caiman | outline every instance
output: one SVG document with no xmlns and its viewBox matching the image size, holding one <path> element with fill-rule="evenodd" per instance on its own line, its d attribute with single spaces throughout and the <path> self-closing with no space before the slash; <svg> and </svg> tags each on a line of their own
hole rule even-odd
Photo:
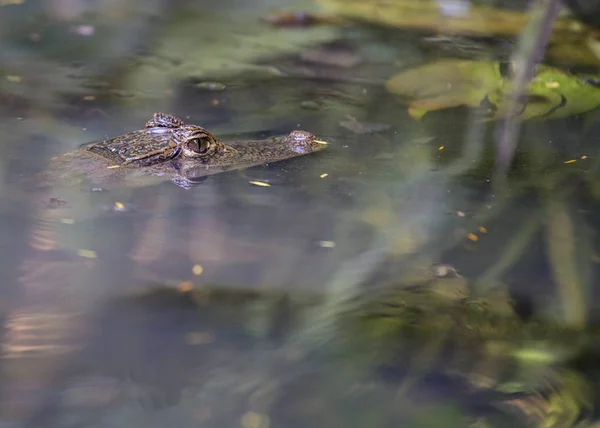
<svg viewBox="0 0 600 428">
<path fill-rule="evenodd" d="M 67 219 L 78 224 L 83 218 L 77 207 L 88 207 L 87 192 L 77 192 L 78 185 L 105 188 L 137 187 L 168 180 L 186 189 L 198 184 L 204 176 L 287 159 L 323 150 L 327 145 L 309 132 L 297 130 L 287 135 L 260 140 L 246 140 L 222 142 L 201 126 L 186 124 L 176 116 L 156 112 L 143 129 L 102 141 L 86 144 L 75 150 L 53 158 L 44 172 L 25 178 L 26 193 L 19 187 L 13 204 L 4 204 L 8 215 L 30 215 L 32 224 L 27 239 L 31 252 L 20 264 L 15 274 L 18 297 L 11 302 L 6 317 L 4 338 L 0 346 L 0 362 L 7 364 L 0 374 L 15 373 L 14 367 L 22 368 L 32 379 L 24 379 L 19 375 L 6 377 L 0 390 L 0 425 L 7 420 L 24 420 L 52 396 L 52 386 L 81 346 L 91 327 L 93 308 L 102 297 L 93 293 L 92 278 L 105 278 L 106 270 L 102 269 L 102 253 L 97 264 L 92 252 L 76 251 L 61 232 Z M 42 392 L 38 400 L 30 397 L 24 407 L 15 406 L 11 395 L 32 380 Z M 94 250 L 96 241 L 77 236 L 78 247 L 82 240 Z M 40 367 L 40 372 L 33 373 L 29 369 L 32 365 Z M 29 332 L 25 335 L 18 333 L 24 328 Z M 76 200 L 80 197 L 85 201 L 81 204 Z M 101 279 L 99 289 L 105 284 Z"/>
<path fill-rule="evenodd" d="M 221 172 L 274 162 L 312 153 L 324 149 L 328 143 L 317 139 L 312 133 L 296 130 L 285 136 L 271 138 L 263 140 L 221 142 L 202 126 L 186 124 L 180 119 L 168 114 L 156 113 L 146 124 L 145 128 L 102 141 L 85 144 L 76 150 L 53 158 L 46 173 L 53 182 L 64 180 L 68 182 L 78 181 L 79 176 L 84 176 L 94 184 L 101 185 L 123 180 L 137 182 L 153 177 L 157 178 L 161 181 L 169 179 L 179 186 L 186 188 L 194 186 L 203 177 Z"/>
</svg>

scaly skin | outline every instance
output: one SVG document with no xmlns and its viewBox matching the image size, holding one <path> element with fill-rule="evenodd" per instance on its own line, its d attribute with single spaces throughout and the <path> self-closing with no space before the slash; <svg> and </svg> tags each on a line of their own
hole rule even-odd
<svg viewBox="0 0 600 428">
<path fill-rule="evenodd" d="M 196 125 L 185 125 L 181 119 L 161 113 L 155 113 L 144 129 L 132 132 L 103 141 L 87 144 L 76 150 L 53 158 L 42 182 L 55 182 L 60 181 L 75 184 L 87 179 L 97 186 L 124 180 L 140 185 L 142 177 L 145 182 L 157 181 L 149 179 L 153 177 L 159 181 L 170 179 L 176 184 L 185 188 L 192 187 L 202 177 L 226 171 L 279 161 L 320 151 L 326 147 L 326 143 L 317 139 L 309 132 L 296 130 L 285 136 L 255 141 L 237 141 L 223 142 L 219 141 L 205 129 Z"/>
</svg>

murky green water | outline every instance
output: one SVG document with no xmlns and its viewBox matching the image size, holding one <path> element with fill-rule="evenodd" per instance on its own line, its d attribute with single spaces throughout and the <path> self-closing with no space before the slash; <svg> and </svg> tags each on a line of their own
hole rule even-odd
<svg viewBox="0 0 600 428">
<path fill-rule="evenodd" d="M 504 188 L 492 179 L 494 122 L 476 123 L 468 108 L 445 109 L 416 120 L 409 116 L 406 105 L 384 88 L 385 81 L 400 68 L 418 65 L 438 55 L 418 44 L 416 35 L 364 25 L 346 27 L 272 28 L 259 19 L 275 9 L 314 10 L 311 2 L 141 2 L 56 0 L 42 3 L 0 4 L 0 245 L 2 352 L 0 363 L 0 427 L 208 427 L 239 426 L 250 428 L 324 426 L 536 426 L 550 414 L 569 427 L 578 416 L 593 419 L 597 351 L 595 347 L 598 205 L 597 113 L 524 125 L 513 169 Z M 263 138 L 304 128 L 330 143 L 326 152 L 209 177 L 188 191 L 167 181 L 149 186 L 98 188 L 50 183 L 42 200 L 22 184 L 45 168 L 50 158 L 86 143 L 141 128 L 156 110 L 175 114 L 224 138 Z M 44 207 L 49 197 L 62 206 L 60 217 Z"/>
</svg>

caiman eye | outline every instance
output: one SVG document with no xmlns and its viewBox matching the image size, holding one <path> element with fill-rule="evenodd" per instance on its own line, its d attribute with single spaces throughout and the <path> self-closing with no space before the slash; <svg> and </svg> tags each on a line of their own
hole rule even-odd
<svg viewBox="0 0 600 428">
<path fill-rule="evenodd" d="M 210 137 L 196 137 L 185 142 L 183 146 L 183 152 L 185 156 L 190 157 L 197 157 L 205 155 L 210 152 L 214 142 Z"/>
</svg>

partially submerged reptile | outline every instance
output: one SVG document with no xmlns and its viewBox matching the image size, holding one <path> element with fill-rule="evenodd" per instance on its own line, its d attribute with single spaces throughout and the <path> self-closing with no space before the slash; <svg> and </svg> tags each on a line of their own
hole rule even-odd
<svg viewBox="0 0 600 428">
<path fill-rule="evenodd" d="M 203 177 L 221 172 L 274 162 L 312 153 L 324 149 L 327 143 L 318 139 L 312 134 L 306 131 L 296 130 L 285 136 L 249 141 L 245 140 L 222 142 L 201 126 L 186 124 L 180 119 L 168 114 L 156 113 L 146 124 L 145 128 L 102 141 L 86 144 L 74 151 L 53 158 L 46 173 L 51 182 L 65 180 L 72 183 L 82 180 L 83 176 L 95 184 L 100 185 L 119 180 L 146 180 L 150 177 L 158 177 L 159 181 L 169 179 L 181 187 L 188 188 L 194 185 Z"/>
<path fill-rule="evenodd" d="M 73 257 L 73 235 L 79 247 L 96 249 L 96 239 L 85 232 L 95 229 L 88 225 L 74 231 L 67 224 L 79 223 L 87 215 L 78 209 L 89 207 L 88 192 L 78 192 L 76 185 L 87 182 L 95 187 L 122 187 L 141 186 L 170 179 L 181 187 L 188 188 L 198 183 L 199 179 L 208 175 L 282 160 L 316 152 L 325 148 L 326 144 L 307 131 L 294 131 L 285 136 L 259 140 L 220 141 L 201 126 L 185 124 L 180 118 L 156 112 L 143 129 L 102 141 L 86 144 L 75 150 L 54 158 L 43 173 L 29 177 L 25 184 L 28 190 L 34 190 L 37 195 L 17 190 L 13 205 L 5 204 L 8 212 L 15 208 L 18 215 L 30 214 L 32 223 L 28 238 L 29 245 L 33 251 L 22 260 L 15 274 L 17 297 L 7 305 L 5 336 L 0 348 L 0 359 L 9 360 L 29 374 L 30 360 L 42 369 L 32 375 L 43 393 L 26 403 L 24 412 L 8 415 L 16 420 L 43 410 L 46 399 L 51 400 L 53 383 L 61 381 L 60 377 L 69 367 L 93 326 L 93 308 L 107 295 L 110 284 L 105 284 L 108 270 L 95 263 L 96 250 L 77 250 L 78 257 Z M 18 373 L 6 380 L 0 392 L 18 390 L 25 381 Z M 0 413 L 12 413 L 13 403 L 3 395 L 0 400 Z M 98 279 L 102 289 L 100 295 L 92 291 L 94 279 Z M 64 190 L 68 202 L 58 198 Z M 29 333 L 24 336 L 18 332 L 24 327 Z M 40 205 L 38 195 L 44 199 L 45 205 Z M 142 216 L 135 221 L 145 221 Z"/>
<path fill-rule="evenodd" d="M 40 250 L 58 249 L 56 226 L 66 217 L 81 221 L 81 214 L 74 207 L 88 207 L 87 192 L 72 192 L 79 186 L 85 189 L 126 188 L 137 188 L 169 180 L 181 187 L 187 189 L 199 184 L 206 176 L 228 171 L 274 162 L 317 152 L 327 147 L 327 143 L 318 139 L 310 132 L 299 130 L 293 131 L 287 135 L 258 140 L 221 141 L 201 126 L 186 124 L 178 117 L 162 113 L 155 113 L 142 129 L 102 141 L 85 144 L 77 149 L 53 158 L 42 173 L 28 177 L 16 191 L 15 201 L 25 197 L 28 202 L 35 202 L 30 208 L 36 212 L 40 207 L 40 198 L 43 206 L 36 217 L 30 239 L 30 246 Z M 68 196 L 68 205 L 62 200 L 63 194 Z"/>
</svg>

